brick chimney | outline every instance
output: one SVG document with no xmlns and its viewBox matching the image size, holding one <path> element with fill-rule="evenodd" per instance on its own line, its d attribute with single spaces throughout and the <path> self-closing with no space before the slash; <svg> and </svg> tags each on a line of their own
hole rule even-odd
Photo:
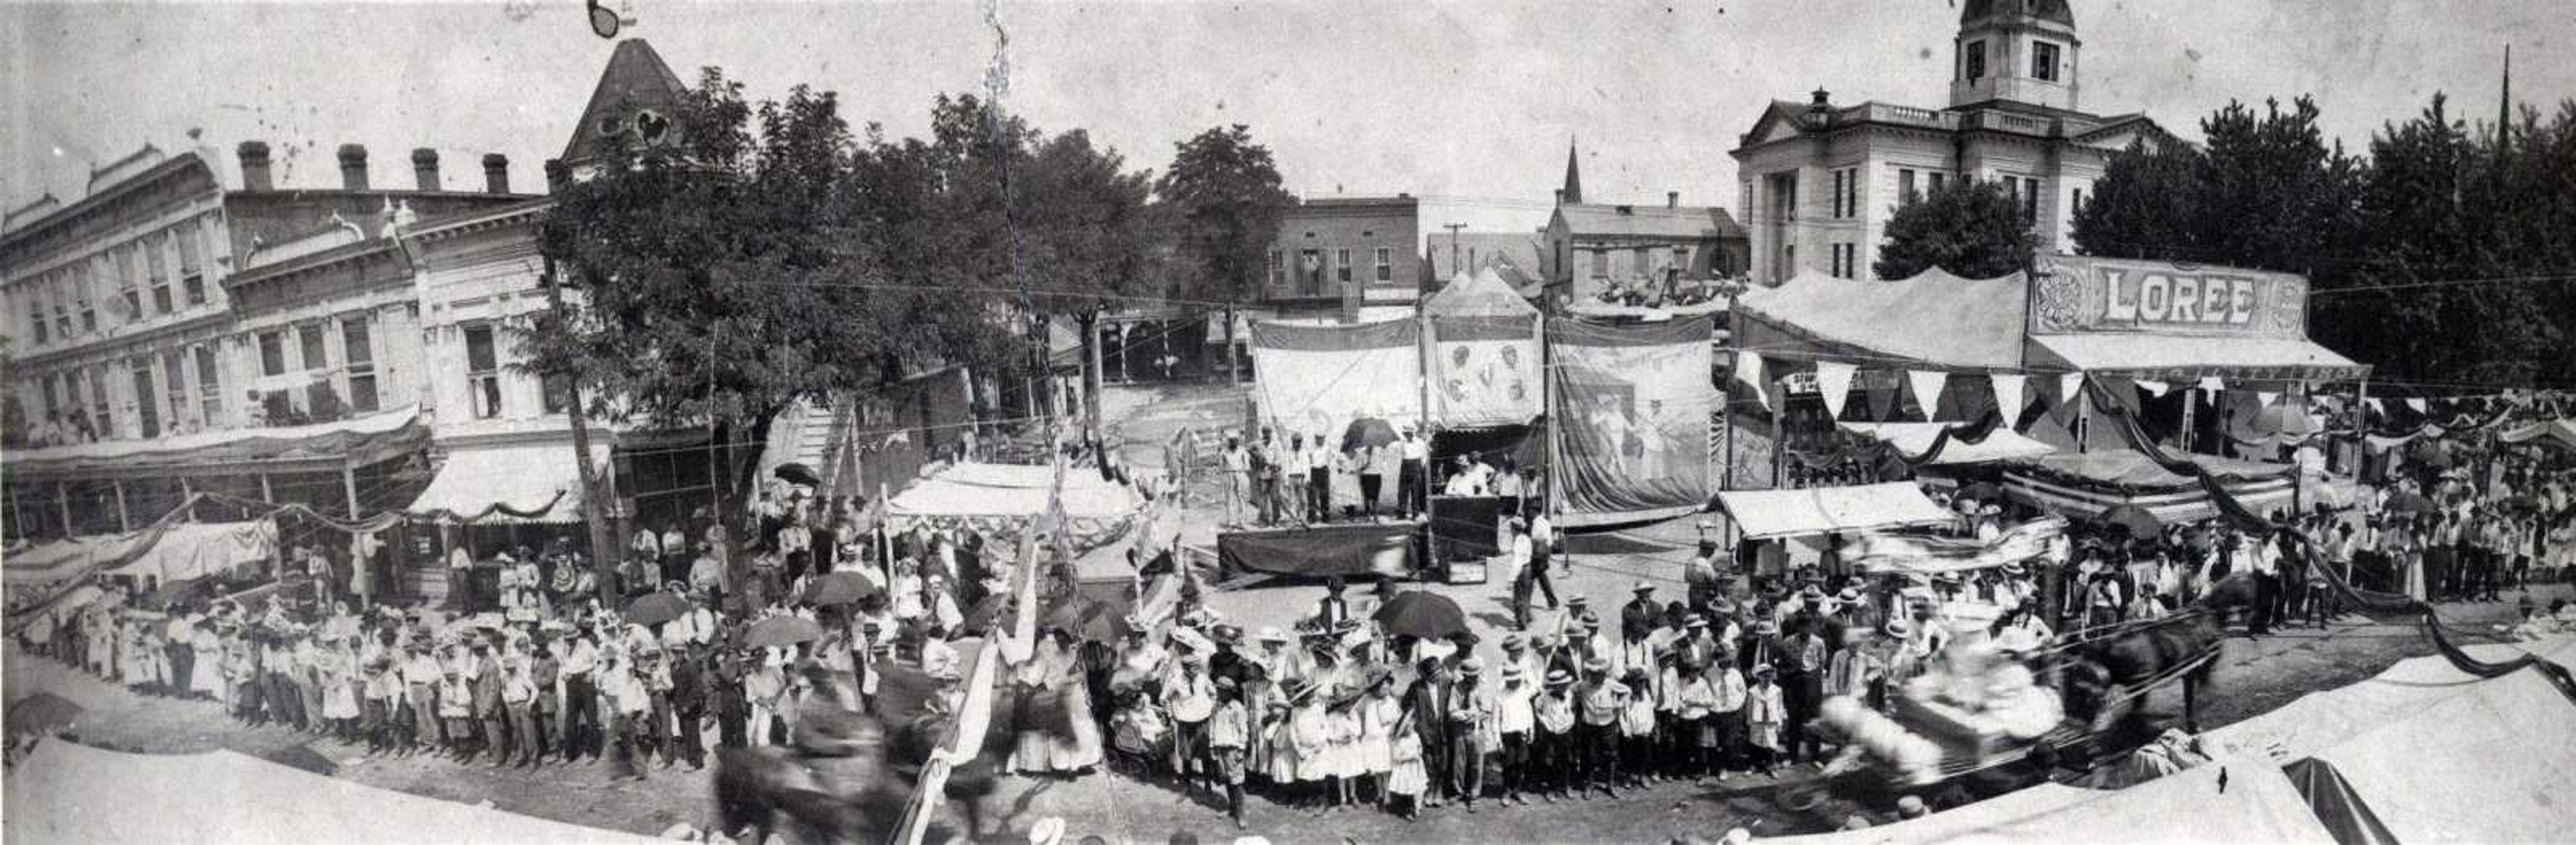
<svg viewBox="0 0 2576 845">
<path fill-rule="evenodd" d="M 417 189 L 421 191 L 436 191 L 441 190 L 438 154 L 433 148 L 415 148 L 410 154 L 417 182 Z"/>
<path fill-rule="evenodd" d="M 356 191 L 368 190 L 367 149 L 361 144 L 350 143 L 341 145 L 338 149 L 337 156 L 345 190 Z"/>
<path fill-rule="evenodd" d="M 486 184 L 486 192 L 493 194 L 509 194 L 508 160 L 505 155 L 497 153 L 488 153 L 481 158 Z"/>
<path fill-rule="evenodd" d="M 263 141 L 247 140 L 236 146 L 245 191 L 269 191 L 274 189 L 270 158 L 270 148 Z"/>
<path fill-rule="evenodd" d="M 1667 209 L 1677 209 L 1678 205 L 1679 191 L 1667 191 Z"/>
<path fill-rule="evenodd" d="M 571 171 L 569 166 L 559 159 L 545 161 L 544 168 L 547 185 L 549 192 L 558 192 L 566 188 L 571 180 Z"/>
</svg>

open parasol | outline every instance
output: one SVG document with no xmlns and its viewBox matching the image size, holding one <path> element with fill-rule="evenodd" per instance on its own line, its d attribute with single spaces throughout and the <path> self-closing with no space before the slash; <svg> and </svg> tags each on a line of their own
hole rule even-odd
<svg viewBox="0 0 2576 845">
<path fill-rule="evenodd" d="M 657 592 L 638 597 L 628 604 L 622 614 L 623 622 L 650 627 L 676 619 L 692 610 L 694 606 L 686 599 L 672 592 Z"/>
<path fill-rule="evenodd" d="M 1409 635 L 1428 640 L 1446 639 L 1454 635 L 1469 633 L 1465 613 L 1455 601 L 1445 596 L 1420 590 L 1403 592 L 1386 602 L 1372 617 L 1385 633 L 1392 635 Z"/>
<path fill-rule="evenodd" d="M 838 570 L 815 577 L 808 587 L 804 600 L 817 606 L 826 606 L 851 604 L 880 592 L 879 587 L 871 580 L 857 571 Z"/>
<path fill-rule="evenodd" d="M 741 643 L 744 647 L 761 648 L 791 645 L 821 639 L 824 632 L 820 625 L 813 621 L 797 616 L 783 614 L 762 619 L 754 623 L 745 631 Z"/>
<path fill-rule="evenodd" d="M 1393 425 L 1384 419 L 1375 417 L 1364 417 L 1353 420 L 1345 430 L 1341 450 L 1347 452 L 1367 447 L 1384 446 L 1395 442 L 1400 438 Z"/>
<path fill-rule="evenodd" d="M 822 480 L 817 472 L 803 463 L 790 462 L 778 465 L 773 471 L 773 476 L 791 483 L 808 487 L 822 487 Z"/>
</svg>

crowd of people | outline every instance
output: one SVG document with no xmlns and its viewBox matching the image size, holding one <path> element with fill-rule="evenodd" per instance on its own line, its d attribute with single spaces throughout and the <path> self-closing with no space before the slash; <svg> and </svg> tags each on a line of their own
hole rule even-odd
<svg viewBox="0 0 2576 845">
<path fill-rule="evenodd" d="M 810 728 L 874 709 L 880 670 L 900 662 L 951 688 L 936 700 L 951 701 L 959 674 L 957 652 L 946 641 L 965 632 L 961 603 L 999 595 L 1004 574 L 982 566 L 980 534 L 919 528 L 885 539 L 896 560 L 881 566 L 864 531 L 808 530 L 803 497 L 782 496 L 756 510 L 752 573 L 738 595 L 711 558 L 723 529 L 708 524 L 693 543 L 680 530 L 638 532 L 602 598 L 598 574 L 560 537 L 541 555 L 521 546 L 472 565 L 497 569 L 497 593 L 460 576 L 446 603 L 317 601 L 275 586 L 209 600 L 182 599 L 148 611 L 123 587 L 21 639 L 25 648 L 144 694 L 211 701 L 244 724 L 282 726 L 394 756 L 436 755 L 496 767 L 611 760 L 616 778 L 644 779 L 651 766 L 704 768 L 711 747 L 830 745 Z M 817 639 L 763 646 L 745 642 L 748 630 L 773 616 L 800 616 L 822 630 Z M 817 580 L 837 571 L 867 584 L 847 600 L 812 601 Z M 816 537 L 827 538 L 829 552 L 816 553 Z"/>
</svg>

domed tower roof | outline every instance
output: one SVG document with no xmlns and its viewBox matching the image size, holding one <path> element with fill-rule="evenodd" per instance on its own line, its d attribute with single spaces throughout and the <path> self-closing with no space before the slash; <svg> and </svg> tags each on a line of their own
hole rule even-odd
<svg viewBox="0 0 2576 845">
<path fill-rule="evenodd" d="M 1999 13 L 2018 13 L 2042 20 L 2059 23 L 2071 28 L 2075 23 L 2068 0 L 1967 0 L 1962 5 L 1961 25 L 1965 25 Z"/>
</svg>

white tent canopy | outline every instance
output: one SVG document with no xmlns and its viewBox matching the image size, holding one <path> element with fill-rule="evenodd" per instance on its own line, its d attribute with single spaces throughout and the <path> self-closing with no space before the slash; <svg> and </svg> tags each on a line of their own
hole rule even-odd
<svg viewBox="0 0 2576 845">
<path fill-rule="evenodd" d="M 1046 512 L 1055 469 L 1042 465 L 962 464 L 950 466 L 912 485 L 889 502 L 888 513 L 896 517 L 985 516 L 1034 517 Z M 1110 519 L 1128 516 L 1138 508 L 1138 497 L 1126 487 L 1103 479 L 1096 470 L 1075 467 L 1066 471 L 1062 500 L 1067 517 L 1077 519 Z"/>
<path fill-rule="evenodd" d="M 1750 540 L 1952 523 L 1954 515 L 1931 501 L 1915 484 L 1900 482 L 1867 485 L 1783 490 L 1729 491 L 1718 493 L 1720 505 Z"/>
<path fill-rule="evenodd" d="M 383 789 L 279 765 L 229 751 L 182 755 L 141 755 L 106 751 L 63 740 L 48 740 L 12 770 L 6 792 L 6 833 L 12 841 L 79 843 L 150 842 L 174 844 L 297 841 L 344 843 L 637 843 L 661 841 L 649 837 L 575 825 Z"/>
</svg>

